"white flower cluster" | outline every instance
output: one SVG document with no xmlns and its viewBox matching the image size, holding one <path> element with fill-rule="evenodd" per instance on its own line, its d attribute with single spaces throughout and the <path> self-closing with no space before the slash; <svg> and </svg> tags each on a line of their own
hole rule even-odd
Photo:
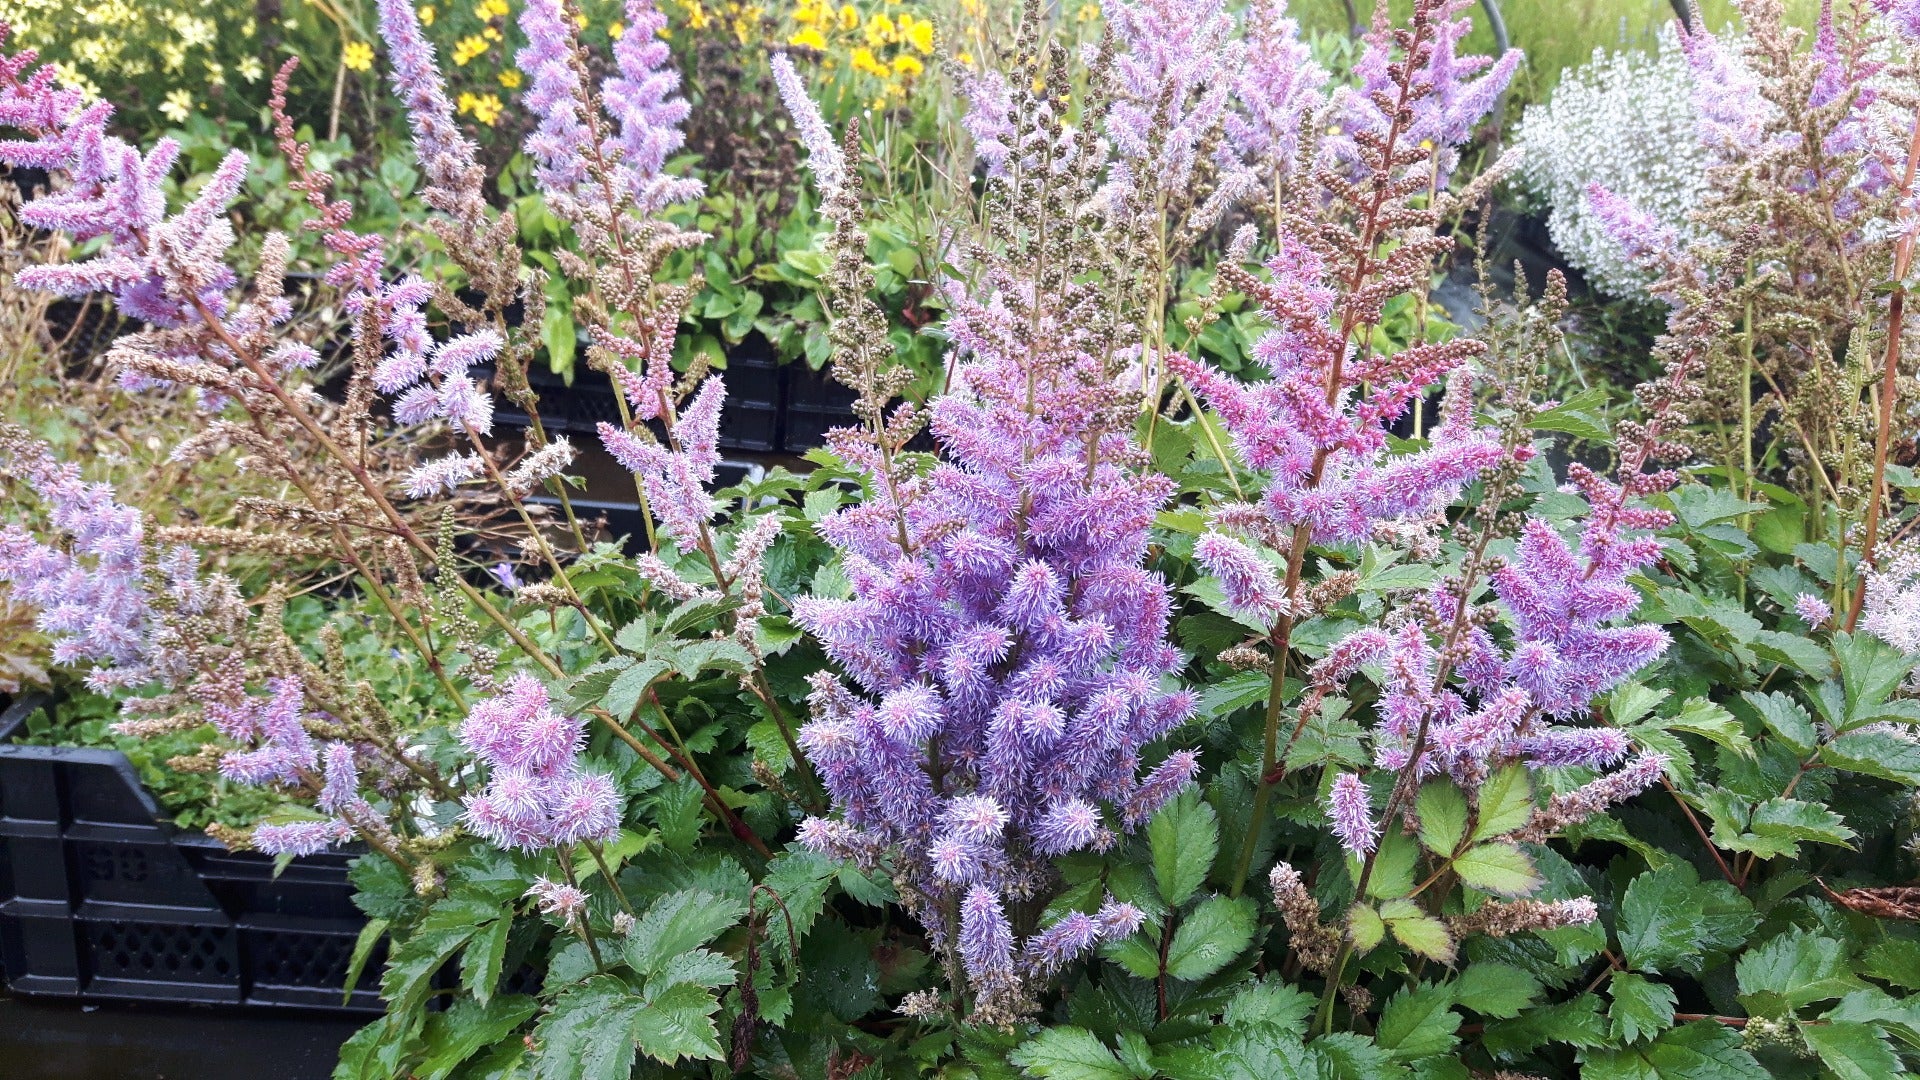
<svg viewBox="0 0 1920 1080">
<path fill-rule="evenodd" d="M 1646 299 L 1651 276 L 1629 262 L 1602 229 L 1587 204 L 1587 185 L 1599 183 L 1683 236 L 1691 235 L 1687 216 L 1704 189 L 1706 154 L 1697 137 L 1688 65 L 1672 27 L 1661 34 L 1656 51 L 1633 50 L 1608 54 L 1598 49 L 1589 63 L 1567 71 L 1549 100 L 1528 108 L 1519 127 L 1518 144 L 1523 147 L 1522 182 L 1550 207 L 1549 232 L 1556 246 L 1597 289 L 1619 298 Z"/>
</svg>

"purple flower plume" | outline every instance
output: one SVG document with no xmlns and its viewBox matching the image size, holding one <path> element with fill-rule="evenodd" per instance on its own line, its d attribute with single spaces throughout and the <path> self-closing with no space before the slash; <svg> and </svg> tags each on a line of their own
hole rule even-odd
<svg viewBox="0 0 1920 1080">
<path fill-rule="evenodd" d="M 1379 827 L 1374 818 L 1367 788 L 1357 775 L 1342 772 L 1334 778 L 1327 799 L 1328 815 L 1333 831 L 1344 849 L 1356 857 L 1363 858 L 1373 851 L 1379 839 Z"/>
<path fill-rule="evenodd" d="M 622 806 L 619 790 L 609 776 L 583 770 L 575 757 L 583 737 L 582 722 L 552 710 L 545 686 L 532 676 L 521 674 L 507 680 L 496 695 L 474 704 L 458 731 L 460 740 L 490 770 L 486 788 L 465 800 L 465 822 L 474 833 L 504 847 L 526 850 L 548 848 L 588 840 L 605 841 L 619 833 Z"/>
</svg>

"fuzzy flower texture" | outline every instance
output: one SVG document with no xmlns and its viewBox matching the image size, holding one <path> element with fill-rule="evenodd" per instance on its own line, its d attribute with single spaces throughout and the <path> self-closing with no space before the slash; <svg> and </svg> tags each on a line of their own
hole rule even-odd
<svg viewBox="0 0 1920 1080">
<path fill-rule="evenodd" d="M 533 850 L 613 838 L 620 829 L 621 797 L 611 777 L 582 769 L 576 757 L 583 735 L 583 722 L 552 710 L 545 685 L 523 673 L 506 680 L 497 695 L 474 704 L 459 730 L 459 739 L 491 771 L 485 789 L 465 799 L 467 826 L 476 834 L 509 849 Z"/>
</svg>

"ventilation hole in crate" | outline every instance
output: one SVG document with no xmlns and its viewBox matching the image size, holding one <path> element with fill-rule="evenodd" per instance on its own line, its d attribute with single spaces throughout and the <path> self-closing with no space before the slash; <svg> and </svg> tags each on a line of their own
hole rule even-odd
<svg viewBox="0 0 1920 1080">
<path fill-rule="evenodd" d="M 156 924 L 84 922 L 94 973 L 99 976 L 136 978 L 177 977 L 201 980 L 230 978 L 235 967 L 228 953 L 231 932 L 225 927 Z"/>
<path fill-rule="evenodd" d="M 140 882 L 149 879 L 150 865 L 144 850 L 132 847 L 121 848 L 98 845 L 90 845 L 82 848 L 81 859 L 88 877 L 96 881 L 115 881 Z"/>
<path fill-rule="evenodd" d="M 354 939 L 339 935 L 273 931 L 256 933 L 249 953 L 254 981 L 277 985 L 304 986 L 337 989 L 343 985 L 351 960 Z M 378 966 L 370 962 L 366 971 L 378 971 Z"/>
</svg>

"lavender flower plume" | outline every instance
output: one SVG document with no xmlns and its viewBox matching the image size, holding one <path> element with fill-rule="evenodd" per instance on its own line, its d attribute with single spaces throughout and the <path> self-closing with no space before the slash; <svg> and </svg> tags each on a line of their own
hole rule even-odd
<svg viewBox="0 0 1920 1080">
<path fill-rule="evenodd" d="M 1224 0 L 1110 0 L 1102 6 L 1116 44 L 1113 77 L 1116 92 L 1104 122 L 1113 150 L 1110 180 L 1099 198 L 1116 209 L 1132 203 L 1142 187 L 1183 194 L 1198 185 L 1204 145 L 1222 125 L 1235 87 L 1233 75 L 1243 65 L 1244 49 Z M 1252 188 L 1251 178 L 1238 158 L 1221 162 L 1226 175 L 1217 183 L 1239 194 Z"/>
<path fill-rule="evenodd" d="M 516 52 L 516 64 L 529 80 L 521 100 L 537 120 L 537 126 L 526 138 L 525 150 L 535 163 L 537 184 L 550 195 L 569 195 L 589 178 L 587 162 L 593 151 L 593 137 L 583 110 L 585 94 L 576 60 L 577 38 L 560 0 L 528 0 L 518 20 L 528 43 Z"/>
<path fill-rule="evenodd" d="M 1833 609 L 1823 598 L 1811 593 L 1801 593 L 1794 598 L 1793 607 L 1797 616 L 1811 628 L 1817 630 L 1826 626 L 1833 617 Z"/>
<path fill-rule="evenodd" d="M 1334 778 L 1327 799 L 1328 816 L 1334 832 L 1344 849 L 1356 857 L 1364 858 L 1374 850 L 1379 838 L 1379 827 L 1374 818 L 1369 796 L 1365 786 L 1356 774 L 1342 773 Z"/>
<path fill-rule="evenodd" d="M 521 674 L 508 678 L 496 695 L 474 704 L 458 731 L 461 742 L 491 771 L 485 789 L 465 799 L 467 826 L 477 835 L 502 846 L 523 850 L 549 848 L 587 840 L 604 841 L 618 834 L 622 800 L 610 777 L 582 769 L 575 757 L 583 736 L 582 722 L 552 710 L 545 686 L 532 676 Z"/>
<path fill-rule="evenodd" d="M 1300 38 L 1298 21 L 1286 15 L 1287 0 L 1258 0 L 1247 13 L 1245 57 L 1233 86 L 1235 108 L 1224 118 L 1224 129 L 1240 157 L 1276 182 L 1289 176 L 1300 155 L 1300 136 L 1309 116 L 1325 105 L 1324 91 L 1330 76 L 1312 57 L 1310 46 Z"/>
<path fill-rule="evenodd" d="M 771 61 L 771 68 L 776 87 L 795 124 L 796 138 L 808 154 L 808 164 L 821 190 L 832 190 L 843 185 L 846 177 L 847 163 L 838 144 L 830 132 L 818 107 L 809 94 L 802 78 L 785 52 L 775 54 Z"/>
<path fill-rule="evenodd" d="M 716 507 L 708 491 L 720 459 L 718 444 L 720 419 L 725 395 L 724 380 L 716 376 L 707 378 L 689 406 L 676 418 L 668 445 L 606 423 L 597 426 L 604 447 L 623 466 L 643 479 L 650 509 L 663 531 L 684 554 L 697 550 Z M 648 415 L 644 408 L 659 409 L 661 399 L 648 400 L 642 397 L 633 402 L 640 415 Z"/>
<path fill-rule="evenodd" d="M 691 110 L 686 100 L 676 96 L 681 76 L 672 66 L 668 45 L 658 35 L 668 22 L 653 0 L 627 0 L 625 7 L 626 30 L 613 46 L 617 72 L 605 79 L 601 87 L 601 101 L 614 122 L 614 131 L 603 143 L 603 155 L 618 159 L 613 173 L 642 213 L 699 197 L 702 187 L 699 181 L 665 176 L 666 160 L 686 142 L 681 127 Z"/>
<path fill-rule="evenodd" d="M 392 66 L 390 81 L 412 131 L 416 157 L 422 166 L 431 187 L 450 195 L 478 185 L 478 171 L 475 145 L 459 130 L 432 44 L 426 39 L 411 0 L 378 0 L 379 26 Z"/>
</svg>

